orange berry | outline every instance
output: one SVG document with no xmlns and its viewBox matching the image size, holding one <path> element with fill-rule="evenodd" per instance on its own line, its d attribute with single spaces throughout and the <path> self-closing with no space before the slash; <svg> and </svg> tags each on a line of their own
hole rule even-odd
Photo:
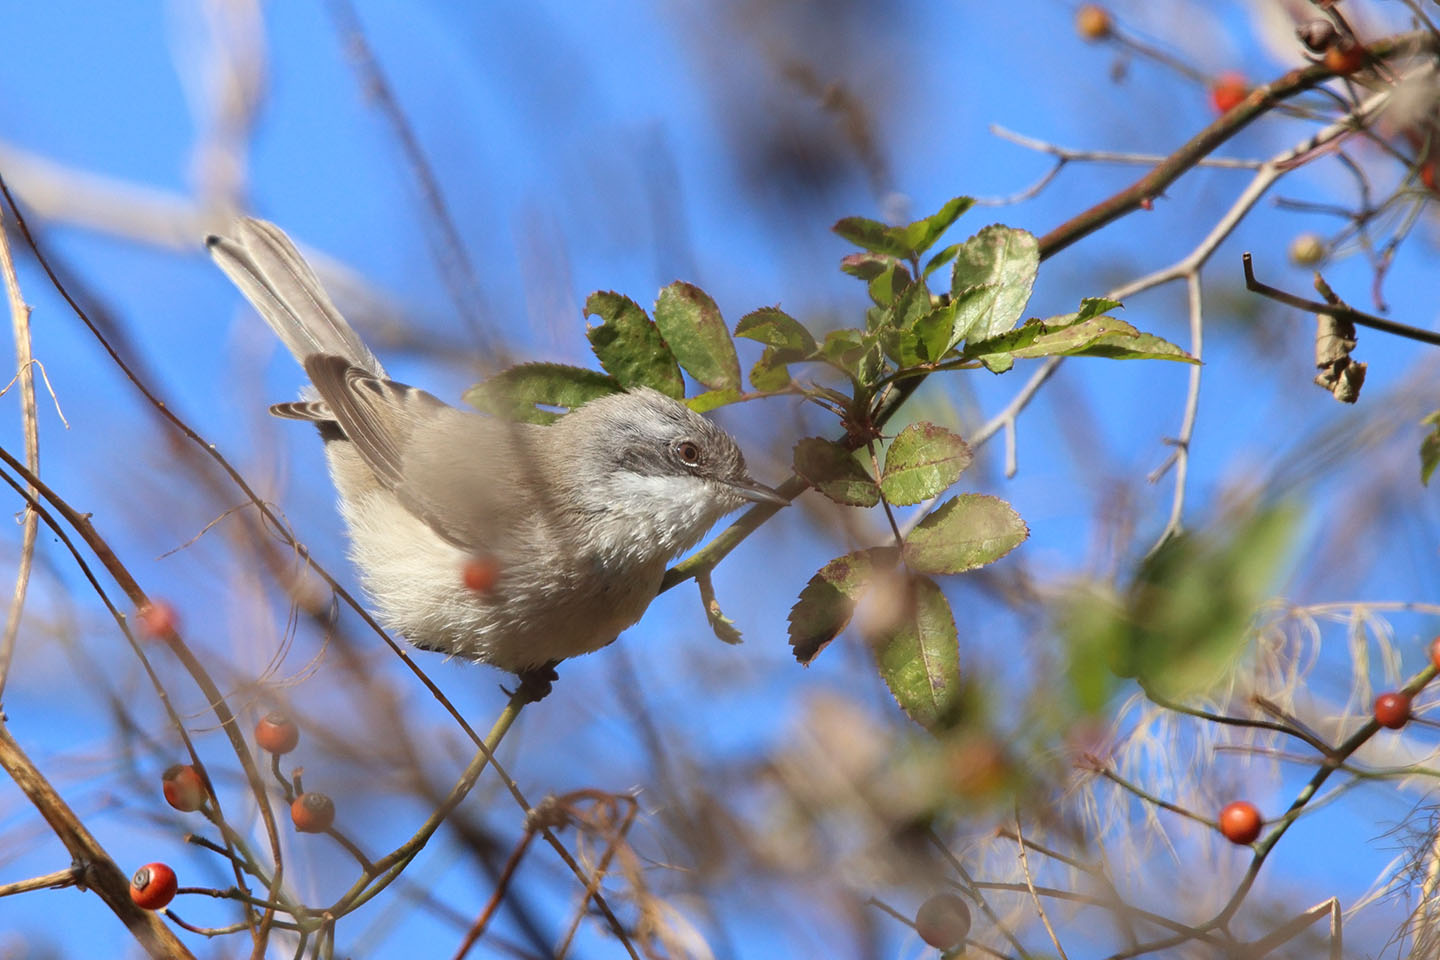
<svg viewBox="0 0 1440 960">
<path fill-rule="evenodd" d="M 1437 636 L 1431 643 L 1429 649 L 1430 659 L 1437 669 L 1440 669 L 1440 636 Z"/>
<path fill-rule="evenodd" d="M 1358 44 L 1351 44 L 1347 45 L 1337 44 L 1328 48 L 1324 55 L 1324 62 L 1327 68 L 1336 74 L 1341 76 L 1350 75 L 1363 67 L 1369 58 L 1364 47 Z"/>
<path fill-rule="evenodd" d="M 291 808 L 292 821 L 298 831 L 309 833 L 322 833 L 330 828 L 335 818 L 335 806 L 333 800 L 326 794 L 311 791 L 300 794 L 293 802 Z"/>
<path fill-rule="evenodd" d="M 174 808 L 183 812 L 192 812 L 201 809 L 208 794 L 205 778 L 194 766 L 186 764 L 175 764 L 165 770 L 162 776 L 162 788 L 165 799 Z"/>
<path fill-rule="evenodd" d="M 1226 113 L 1243 102 L 1249 93 L 1249 87 L 1243 74 L 1236 72 L 1226 72 L 1219 76 L 1212 85 L 1210 91 L 1212 106 L 1221 114 Z"/>
<path fill-rule="evenodd" d="M 255 738 L 258 745 L 266 751 L 276 755 L 282 755 L 293 751 L 298 744 L 300 734 L 297 726 L 283 711 L 272 711 L 262 718 L 255 728 Z"/>
<path fill-rule="evenodd" d="M 1219 828 L 1223 835 L 1235 845 L 1249 845 L 1257 839 L 1263 827 L 1263 819 L 1255 806 L 1247 801 L 1235 801 L 1222 808 L 1219 819 Z"/>
<path fill-rule="evenodd" d="M 173 899 L 178 887 L 177 879 L 172 869 L 166 863 L 149 863 L 139 868 L 131 878 L 130 893 L 133 901 L 142 909 L 157 910 L 166 906 Z"/>
<path fill-rule="evenodd" d="M 1083 39 L 1093 42 L 1101 40 L 1111 35 L 1113 31 L 1113 21 L 1108 11 L 1103 7 L 1097 4 L 1084 4 L 1077 10 L 1075 24 L 1077 32 Z"/>
</svg>

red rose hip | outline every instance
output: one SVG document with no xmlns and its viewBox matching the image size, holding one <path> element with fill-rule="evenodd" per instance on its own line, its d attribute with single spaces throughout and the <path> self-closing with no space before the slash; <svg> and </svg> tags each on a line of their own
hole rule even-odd
<svg viewBox="0 0 1440 960">
<path fill-rule="evenodd" d="M 200 809 L 203 805 L 208 792 L 204 777 L 194 766 L 186 764 L 176 764 L 166 769 L 162 775 L 162 788 L 165 799 L 172 807 L 183 812 L 192 812 Z"/>
<path fill-rule="evenodd" d="M 299 743 L 299 727 L 282 711 L 271 711 L 255 727 L 255 738 L 258 745 L 263 749 L 275 755 L 282 755 L 293 751 Z"/>
<path fill-rule="evenodd" d="M 130 892 L 133 901 L 142 909 L 155 910 L 163 908 L 173 899 L 178 886 L 177 879 L 172 869 L 166 864 L 157 862 L 144 865 L 135 872 L 131 879 Z"/>
<path fill-rule="evenodd" d="M 1211 102 L 1216 111 L 1222 114 L 1229 111 L 1244 101 L 1249 91 L 1245 76 L 1237 72 L 1228 72 L 1221 75 L 1212 85 L 1210 89 Z"/>
<path fill-rule="evenodd" d="M 325 794 L 311 791 L 300 794 L 291 805 L 292 821 L 298 831 L 309 833 L 323 833 L 331 827 L 335 818 L 335 806 L 333 800 Z"/>
<path fill-rule="evenodd" d="M 1255 806 L 1247 801 L 1235 801 L 1223 807 L 1219 819 L 1219 827 L 1223 835 L 1230 841 L 1238 845 L 1249 845 L 1257 839 L 1263 826 L 1263 819 Z"/>
<path fill-rule="evenodd" d="M 1407 723 L 1411 714 L 1411 697 L 1403 692 L 1386 692 L 1377 697 L 1374 704 L 1374 718 L 1380 725 L 1390 729 L 1399 729 Z"/>
</svg>

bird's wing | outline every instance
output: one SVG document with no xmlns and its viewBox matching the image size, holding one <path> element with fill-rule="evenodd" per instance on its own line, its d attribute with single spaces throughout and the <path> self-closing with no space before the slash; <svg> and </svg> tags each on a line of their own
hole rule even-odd
<svg viewBox="0 0 1440 960">
<path fill-rule="evenodd" d="M 532 453 L 535 425 L 507 423 L 451 407 L 427 392 L 395 381 L 378 379 L 338 356 L 312 356 L 305 359 L 305 368 L 323 402 L 286 406 L 280 414 L 317 420 L 323 412 L 338 425 L 379 482 L 394 493 L 399 501 L 446 541 L 465 549 L 481 551 L 498 549 L 531 512 L 529 506 L 543 496 L 543 471 L 536 469 Z"/>
</svg>

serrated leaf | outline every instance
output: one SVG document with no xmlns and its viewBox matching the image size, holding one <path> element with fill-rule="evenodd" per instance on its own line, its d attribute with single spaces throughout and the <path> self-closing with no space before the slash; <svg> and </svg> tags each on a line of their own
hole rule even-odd
<svg viewBox="0 0 1440 960">
<path fill-rule="evenodd" d="M 742 386 L 739 361 L 728 330 L 714 301 L 700 288 L 692 284 L 677 281 L 662 289 L 654 308 L 654 322 L 679 364 L 700 383 L 713 390 L 738 389 Z"/>
<path fill-rule="evenodd" d="M 906 563 L 915 571 L 933 574 L 955 574 L 989 564 L 1001 558 L 1029 537 L 1028 527 L 1009 504 L 994 496 L 970 493 L 956 496 L 929 514 L 907 537 L 904 548 Z"/>
<path fill-rule="evenodd" d="M 1433 428 L 1422 440 L 1420 448 L 1421 472 L 1420 476 L 1422 485 L 1427 486 L 1436 468 L 1440 463 L 1440 411 L 1436 411 L 1422 419 L 1422 425 L 1429 425 Z"/>
<path fill-rule="evenodd" d="M 918 255 L 929 249 L 957 219 L 973 205 L 973 199 L 968 197 L 956 197 L 946 202 L 937 213 L 911 223 L 899 231 L 901 239 L 908 249 L 910 255 Z"/>
<path fill-rule="evenodd" d="M 777 307 L 764 307 L 747 314 L 737 323 L 735 335 L 778 348 L 787 348 L 809 355 L 817 349 L 817 344 L 810 332 L 804 326 Z"/>
<path fill-rule="evenodd" d="M 1082 298 L 1080 310 L 1072 316 L 1077 321 L 1100 316 L 1112 310 L 1123 307 L 1123 302 L 1111 300 L 1104 298 Z"/>
<path fill-rule="evenodd" d="M 648 386 L 676 399 L 684 397 L 684 382 L 675 358 L 657 327 L 633 300 L 613 292 L 591 293 L 585 304 L 585 316 L 599 316 L 603 323 L 587 328 L 587 336 L 602 367 L 625 387 Z"/>
<path fill-rule="evenodd" d="M 944 248 L 929 259 L 924 266 L 922 276 L 927 278 L 935 271 L 949 263 L 955 258 L 962 247 L 964 243 L 955 243 Z"/>
<path fill-rule="evenodd" d="M 792 380 L 787 364 L 802 359 L 802 355 L 797 351 L 767 346 L 761 357 L 752 367 L 749 375 L 752 385 L 757 391 L 766 392 L 783 390 L 791 384 Z"/>
<path fill-rule="evenodd" d="M 844 505 L 866 507 L 873 506 L 879 502 L 879 488 L 873 477 L 858 461 L 853 453 L 842 445 L 819 437 L 813 437 L 800 440 L 793 450 L 793 471 L 831 500 Z"/>
<path fill-rule="evenodd" d="M 1000 225 L 992 225 L 984 228 L 964 243 L 957 252 L 952 273 L 951 293 L 957 309 L 952 345 L 965 338 L 982 339 L 995 336 L 1011 329 L 1022 316 L 1036 277 L 1039 262 L 1038 241 L 1029 232 Z"/>
<path fill-rule="evenodd" d="M 707 391 L 694 397 L 687 398 L 684 402 L 692 410 L 698 413 L 705 413 L 726 405 L 740 401 L 743 395 L 739 390 L 728 388 Z"/>
<path fill-rule="evenodd" d="M 917 320 L 914 326 L 917 359 L 921 362 L 933 363 L 939 362 L 956 339 L 953 335 L 955 324 L 955 317 L 958 305 L 954 301 L 934 310 Z"/>
<path fill-rule="evenodd" d="M 462 399 L 477 409 L 514 420 L 543 424 L 553 422 L 560 414 L 540 407 L 557 407 L 570 410 L 602 396 L 622 391 L 622 387 L 615 378 L 591 369 L 550 363 L 530 363 L 512 367 L 466 391 Z"/>
<path fill-rule="evenodd" d="M 912 287 L 913 281 L 909 270 L 897 262 L 887 267 L 869 281 L 868 292 L 872 301 L 879 307 L 886 307 L 893 303 L 897 298 Z"/>
<path fill-rule="evenodd" d="M 796 659 L 807 666 L 822 649 L 842 631 L 849 622 L 861 594 L 876 573 L 894 567 L 898 552 L 893 548 L 881 547 L 857 551 L 829 562 L 812 577 L 800 594 L 788 617 L 790 642 Z"/>
<path fill-rule="evenodd" d="M 847 255 L 841 259 L 840 267 L 843 272 L 861 279 L 867 282 L 872 281 L 887 269 L 899 262 L 896 257 L 886 254 L 879 254 L 866 251 Z"/>
<path fill-rule="evenodd" d="M 1129 324 L 1109 316 L 1094 316 L 1077 320 L 1078 313 L 1043 320 L 1033 319 L 1016 329 L 992 338 L 968 341 L 962 352 L 963 358 L 978 360 L 994 372 L 1003 372 L 1017 359 L 1057 355 L 1068 356 L 1095 356 L 1116 359 L 1164 359 L 1193 363 L 1199 363 L 1181 348 L 1153 335 L 1141 332 Z"/>
<path fill-rule="evenodd" d="M 874 341 L 868 338 L 866 332 L 849 328 L 828 331 L 823 342 L 817 350 L 817 355 L 852 378 L 863 382 L 861 368 L 867 351 L 874 346 Z"/>
<path fill-rule="evenodd" d="M 914 577 L 904 587 L 908 592 L 901 617 L 888 631 L 873 639 L 880 673 L 900 707 L 914 722 L 936 733 L 955 711 L 961 691 L 959 668 L 958 633 L 949 604 L 940 588 L 927 577 Z"/>
<path fill-rule="evenodd" d="M 969 447 L 959 436 L 935 424 L 921 422 L 909 425 L 898 435 L 887 450 L 880 487 L 887 501 L 896 505 L 911 505 L 936 496 L 955 483 L 972 459 Z"/>
<path fill-rule="evenodd" d="M 847 217 L 836 222 L 831 228 L 834 232 L 851 243 L 865 250 L 901 258 L 907 257 L 911 251 L 900 237 L 898 230 L 878 221 L 860 217 Z"/>
</svg>

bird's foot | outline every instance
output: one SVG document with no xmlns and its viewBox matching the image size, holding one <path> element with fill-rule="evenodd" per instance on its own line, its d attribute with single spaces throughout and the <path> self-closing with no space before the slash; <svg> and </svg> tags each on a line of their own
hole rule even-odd
<svg viewBox="0 0 1440 960">
<path fill-rule="evenodd" d="M 550 694 L 553 682 L 559 678 L 556 669 L 558 661 L 552 661 L 542 666 L 528 669 L 517 673 L 520 682 L 515 692 L 505 691 L 512 696 L 518 695 L 527 703 L 538 702 Z"/>
</svg>

